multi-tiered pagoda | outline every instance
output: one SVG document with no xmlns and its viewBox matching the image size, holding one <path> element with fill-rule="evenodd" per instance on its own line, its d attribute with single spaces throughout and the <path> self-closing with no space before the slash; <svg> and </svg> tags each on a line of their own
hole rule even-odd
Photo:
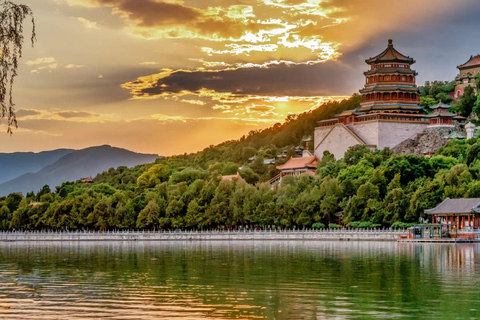
<svg viewBox="0 0 480 320">
<path fill-rule="evenodd" d="M 332 119 L 320 121 L 315 131 L 315 156 L 321 160 L 324 151 L 330 151 L 337 159 L 342 158 L 348 148 L 355 145 L 364 145 L 372 149 L 392 148 L 404 141 L 422 132 L 429 126 L 453 126 L 454 121 L 461 121 L 465 119 L 448 112 L 448 106 L 442 104 L 441 112 L 435 112 L 427 116 L 424 109 L 419 104 L 419 91 L 416 85 L 416 71 L 411 69 L 411 65 L 415 63 L 414 59 L 401 53 L 394 48 L 392 40 L 388 40 L 388 46 L 382 53 L 365 61 L 371 68 L 364 73 L 366 79 L 364 88 L 360 90 L 362 101 L 357 109 L 343 112 Z"/>
<path fill-rule="evenodd" d="M 366 83 L 364 89 L 360 90 L 362 97 L 361 107 L 357 109 L 358 112 L 377 113 L 399 113 L 416 114 L 423 113 L 423 109 L 419 104 L 419 94 L 415 79 L 417 72 L 411 69 L 411 65 L 415 63 L 415 60 L 398 52 L 393 46 L 392 40 L 388 40 L 388 46 L 383 52 L 376 56 L 367 60 L 366 63 L 370 66 L 370 70 L 364 72 L 366 79 Z"/>
</svg>

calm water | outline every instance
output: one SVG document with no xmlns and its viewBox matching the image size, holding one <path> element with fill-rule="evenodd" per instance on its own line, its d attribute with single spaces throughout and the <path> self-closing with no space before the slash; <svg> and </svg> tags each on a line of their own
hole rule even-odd
<svg viewBox="0 0 480 320">
<path fill-rule="evenodd" d="M 453 245 L 435 245 L 370 242 L 196 242 L 50 243 L 46 244 L 0 243 L 0 319 L 255 319 L 480 319 L 480 246 L 471 244 Z"/>
</svg>

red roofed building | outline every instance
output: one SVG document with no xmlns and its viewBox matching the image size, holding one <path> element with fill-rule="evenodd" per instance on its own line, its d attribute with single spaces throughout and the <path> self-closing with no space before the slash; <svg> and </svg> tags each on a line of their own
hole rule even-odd
<svg viewBox="0 0 480 320">
<path fill-rule="evenodd" d="M 222 180 L 233 181 L 235 179 L 243 180 L 243 179 L 240 175 L 238 171 L 235 175 L 226 175 L 222 176 Z"/>
<path fill-rule="evenodd" d="M 303 157 L 296 157 L 298 158 L 293 157 L 288 160 L 285 164 L 275 167 L 281 171 L 278 175 L 270 180 L 270 184 L 281 181 L 282 178 L 287 175 L 299 175 L 305 173 L 315 176 L 315 172 L 317 167 L 318 158 L 314 155 L 307 151 L 306 150 Z"/>
<path fill-rule="evenodd" d="M 440 99 L 439 103 L 430 107 L 434 111 L 426 116 L 430 122 L 430 127 L 437 126 L 444 126 L 442 127 L 449 126 L 454 127 L 454 120 L 462 122 L 466 120 L 466 118 L 458 115 L 455 113 L 448 112 L 451 107 L 450 105 L 444 104 Z"/>
<path fill-rule="evenodd" d="M 469 60 L 463 64 L 456 67 L 459 69 L 459 73 L 455 79 L 456 85 L 454 98 L 459 99 L 463 95 L 464 91 L 467 86 L 472 86 L 476 93 L 475 80 L 475 76 L 480 74 L 480 55 L 471 56 Z"/>
</svg>

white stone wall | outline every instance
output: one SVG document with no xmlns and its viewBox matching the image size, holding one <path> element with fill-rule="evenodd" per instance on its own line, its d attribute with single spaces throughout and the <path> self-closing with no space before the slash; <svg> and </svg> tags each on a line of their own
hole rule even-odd
<svg viewBox="0 0 480 320">
<path fill-rule="evenodd" d="M 392 148 L 394 147 L 403 141 L 413 137 L 415 135 L 423 132 L 428 126 L 428 124 L 414 123 L 407 123 L 385 122 L 379 122 L 379 126 L 378 139 L 377 149 L 382 149 L 386 147 Z"/>
<path fill-rule="evenodd" d="M 372 145 L 377 146 L 379 142 L 379 121 L 371 121 L 367 122 L 353 123 L 349 125 L 348 124 L 348 128 L 354 132 L 368 145 Z"/>
<path fill-rule="evenodd" d="M 333 127 L 334 126 L 330 126 L 326 127 L 316 127 L 314 131 L 314 146 L 316 147 L 330 131 Z"/>
<path fill-rule="evenodd" d="M 321 144 L 320 141 L 322 140 L 315 140 L 316 149 L 315 150 L 315 154 L 317 158 L 321 160 L 323 156 L 323 152 L 327 150 L 333 154 L 336 159 L 341 159 L 349 147 L 359 144 L 359 141 L 342 125 L 335 125 L 333 129 L 323 136 L 325 138 Z M 316 128 L 315 133 L 315 138 L 317 138 L 317 131 L 324 128 Z M 318 136 L 322 136 L 322 132 L 319 132 Z"/>
<path fill-rule="evenodd" d="M 406 123 L 382 121 L 373 121 L 367 122 L 350 124 L 346 127 L 352 131 L 367 145 L 373 145 L 380 150 L 386 147 L 392 148 L 405 140 L 411 138 L 417 134 L 422 133 L 428 126 L 428 124 L 416 123 Z M 359 141 L 347 130 L 341 125 L 337 125 L 333 127 L 319 127 L 315 129 L 315 154 L 320 161 L 326 149 L 333 154 L 336 159 L 341 159 L 350 146 L 359 145 Z"/>
</svg>

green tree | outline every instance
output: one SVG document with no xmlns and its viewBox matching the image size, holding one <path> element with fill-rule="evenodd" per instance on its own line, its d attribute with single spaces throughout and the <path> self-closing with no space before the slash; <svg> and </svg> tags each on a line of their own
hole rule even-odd
<svg viewBox="0 0 480 320">
<path fill-rule="evenodd" d="M 137 182 L 137 186 L 144 188 L 150 188 L 154 186 L 159 183 L 167 180 L 170 172 L 169 168 L 163 164 L 155 164 L 148 169 L 148 170 L 138 177 Z"/>
<path fill-rule="evenodd" d="M 425 108 L 425 109 L 427 112 L 430 111 L 430 107 L 438 103 L 438 102 L 435 98 L 431 97 L 425 97 L 421 96 L 420 99 L 420 105 Z"/>
<path fill-rule="evenodd" d="M 17 69 L 22 53 L 24 39 L 23 30 L 23 23 L 26 18 L 30 16 L 32 23 L 32 27 L 31 42 L 33 47 L 36 38 L 35 29 L 35 24 L 32 10 L 27 5 L 18 5 L 10 1 L 4 1 L 0 6 L 0 35 L 0 52 L 2 52 L 2 59 L 0 59 L 0 91 L 0 118 L 6 117 L 8 126 L 7 132 L 12 134 L 12 126 L 17 127 L 13 98 L 13 87 L 14 81 L 17 75 Z"/>
<path fill-rule="evenodd" d="M 468 86 L 464 89 L 464 92 L 457 107 L 457 109 L 460 113 L 462 116 L 467 117 L 471 114 L 477 100 L 477 96 L 476 98 L 473 88 L 474 87 Z"/>
<path fill-rule="evenodd" d="M 480 116 L 480 90 L 477 85 L 477 93 L 476 98 L 473 109 L 472 111 L 475 115 Z M 476 79 L 480 79 L 480 76 L 479 78 Z"/>
<path fill-rule="evenodd" d="M 11 216 L 9 208 L 5 205 L 2 205 L 0 208 L 0 230 L 5 230 L 9 229 L 10 219 L 11 221 Z"/>
</svg>

